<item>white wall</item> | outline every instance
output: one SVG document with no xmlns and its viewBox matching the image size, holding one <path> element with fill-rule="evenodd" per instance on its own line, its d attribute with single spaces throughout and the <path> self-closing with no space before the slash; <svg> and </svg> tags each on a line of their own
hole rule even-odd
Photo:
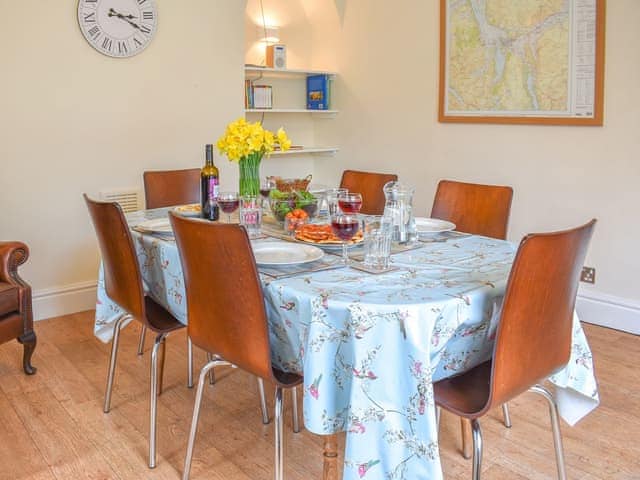
<svg viewBox="0 0 640 480">
<path fill-rule="evenodd" d="M 340 78 L 335 90 L 341 113 L 332 126 L 341 136 L 341 151 L 334 160 L 316 164 L 316 174 L 327 183 L 335 183 L 344 167 L 399 173 L 400 179 L 417 186 L 415 204 L 418 214 L 428 214 L 438 179 L 449 178 L 474 182 L 512 185 L 515 193 L 511 217 L 510 238 L 517 241 L 527 232 L 560 229 L 580 224 L 595 216 L 599 219 L 586 264 L 597 268 L 596 285 L 582 291 L 595 298 L 621 303 L 635 310 L 636 331 L 640 331 L 640 257 L 638 253 L 640 189 L 640 55 L 636 47 L 640 42 L 640 2 L 636 0 L 614 0 L 607 2 L 605 127 L 572 127 L 441 124 L 437 122 L 439 29 L 439 2 L 419 0 L 348 0 L 336 1 L 329 6 L 335 19 L 321 24 L 314 36 L 328 40 L 314 43 L 314 58 L 336 57 Z"/>
<path fill-rule="evenodd" d="M 242 115 L 245 0 L 157 0 L 159 24 L 156 37 L 144 52 L 130 59 L 113 59 L 96 52 L 83 38 L 77 23 L 77 0 L 0 0 L 0 163 L 0 239 L 18 239 L 26 242 L 31 250 L 31 259 L 21 271 L 37 294 L 55 293 L 60 289 L 81 290 L 96 279 L 98 259 L 95 236 L 81 196 L 82 192 L 93 194 L 106 187 L 142 187 L 142 172 L 146 169 L 178 168 L 200 166 L 203 162 L 204 143 L 214 143 L 228 122 Z M 236 186 L 238 168 L 224 159 L 217 159 L 223 185 Z"/>
</svg>

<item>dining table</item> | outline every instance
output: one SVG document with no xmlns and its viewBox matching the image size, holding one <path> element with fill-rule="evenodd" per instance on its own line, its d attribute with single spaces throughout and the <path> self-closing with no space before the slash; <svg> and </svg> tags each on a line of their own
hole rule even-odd
<svg viewBox="0 0 640 480">
<path fill-rule="evenodd" d="M 442 479 L 438 442 L 438 429 L 432 383 L 463 372 L 491 358 L 501 307 L 517 243 L 458 232 L 445 232 L 418 237 L 412 244 L 392 248 L 390 269 L 381 273 L 362 268 L 360 247 L 351 248 L 352 266 L 340 265 L 340 252 L 328 248 L 321 259 L 302 265 L 259 265 L 269 326 L 273 365 L 282 370 L 304 375 L 303 413 L 305 429 L 326 436 L 324 458 L 325 479 L 337 478 L 335 433 L 346 432 L 343 471 L 343 480 L 377 479 L 394 480 Z M 141 233 L 137 227 L 147 221 L 166 217 L 168 208 L 135 212 L 127 215 L 139 261 L 145 291 L 183 323 L 188 323 L 184 283 L 178 250 L 172 234 Z M 574 313 L 571 356 L 567 366 L 548 379 L 554 385 L 560 416 L 572 426 L 597 406 L 599 399 L 591 352 L 577 315 Z M 114 322 L 123 312 L 107 295 L 100 267 L 97 294 L 95 335 L 104 342 L 110 341 Z M 253 245 L 277 241 L 289 246 L 292 239 L 283 235 L 273 226 L 262 229 L 265 237 L 252 240 Z"/>
</svg>

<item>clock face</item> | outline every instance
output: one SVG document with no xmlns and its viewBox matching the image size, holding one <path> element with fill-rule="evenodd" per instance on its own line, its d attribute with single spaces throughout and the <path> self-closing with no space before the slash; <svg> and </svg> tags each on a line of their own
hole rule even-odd
<svg viewBox="0 0 640 480">
<path fill-rule="evenodd" d="M 78 19 L 81 30 L 85 38 L 95 49 L 104 54 L 113 57 L 128 57 L 138 54 L 147 47 L 156 32 L 157 22 L 157 12 L 154 0 L 79 0 L 78 7 Z"/>
</svg>

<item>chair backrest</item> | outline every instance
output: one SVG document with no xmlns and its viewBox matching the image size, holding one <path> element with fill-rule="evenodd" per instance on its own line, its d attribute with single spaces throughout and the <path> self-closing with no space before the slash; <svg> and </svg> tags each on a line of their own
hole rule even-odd
<svg viewBox="0 0 640 480">
<path fill-rule="evenodd" d="M 246 371 L 262 378 L 273 379 L 267 319 L 262 289 L 257 269 L 246 230 L 242 226 L 234 224 L 220 224 L 185 218 L 170 214 L 172 224 L 181 260 L 184 277 L 187 301 L 188 333 L 193 343 L 206 351 L 217 354 Z"/>
<path fill-rule="evenodd" d="M 94 225 L 102 256 L 105 287 L 108 296 L 122 308 L 141 322 L 146 323 L 144 297 L 141 274 L 135 249 L 130 232 L 120 205 L 115 202 L 103 202 L 92 200 L 84 193 L 84 198 Z"/>
<path fill-rule="evenodd" d="M 574 309 L 580 274 L 596 219 L 580 227 L 560 232 L 527 235 L 522 241 L 517 252 L 507 285 L 494 349 L 490 407 L 502 404 L 565 366 L 570 358 Z"/>
<path fill-rule="evenodd" d="M 456 229 L 463 232 L 501 239 L 506 238 L 509 217 L 513 193 L 512 188 L 507 186 L 498 186 L 466 183 L 447 180 L 441 180 L 438 185 L 431 213 L 431 217 L 450 221 L 456 224 Z"/>
<path fill-rule="evenodd" d="M 148 209 L 195 203 L 200 203 L 200 169 L 195 168 L 193 169 L 158 171 L 145 171 L 143 175 L 146 205 Z"/>
<path fill-rule="evenodd" d="M 386 183 L 392 181 L 397 181 L 398 175 L 349 170 L 345 170 L 342 176 L 340 186 L 342 188 L 347 188 L 350 192 L 361 193 L 363 198 L 361 213 L 369 215 L 381 215 L 383 214 L 386 201 L 383 188 Z"/>
</svg>

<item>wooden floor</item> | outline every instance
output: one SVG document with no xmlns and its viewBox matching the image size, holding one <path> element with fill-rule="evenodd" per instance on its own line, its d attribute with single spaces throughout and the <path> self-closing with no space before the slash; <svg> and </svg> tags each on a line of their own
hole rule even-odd
<svg viewBox="0 0 640 480">
<path fill-rule="evenodd" d="M 37 322 L 38 346 L 33 360 L 38 374 L 27 378 L 20 369 L 21 348 L 16 342 L 0 345 L 0 479 L 177 479 L 181 477 L 195 391 L 186 388 L 186 339 L 183 331 L 168 338 L 164 393 L 159 397 L 159 458 L 156 470 L 147 469 L 149 342 L 144 357 L 135 356 L 139 327 L 134 323 L 123 331 L 111 413 L 101 413 L 109 349 L 92 335 L 93 311 Z M 602 401 L 601 406 L 575 427 L 562 426 L 569 479 L 640 479 L 640 337 L 588 325 L 584 326 L 594 354 Z M 207 387 L 191 477 L 224 480 L 272 479 L 273 427 L 261 425 L 255 379 L 238 370 L 219 369 L 217 387 Z M 482 423 L 486 448 L 483 465 L 484 479 L 555 479 L 555 463 L 546 405 L 536 396 L 525 394 L 511 404 L 513 429 L 505 429 L 500 422 L 500 411 L 492 412 Z M 286 479 L 291 480 L 321 479 L 322 438 L 306 432 L 292 434 L 290 426 L 290 400 L 286 397 Z M 459 421 L 443 413 L 441 428 L 441 455 L 446 479 L 470 479 L 472 465 L 459 455 Z M 205 355 L 196 351 L 196 367 L 204 363 Z"/>
</svg>

